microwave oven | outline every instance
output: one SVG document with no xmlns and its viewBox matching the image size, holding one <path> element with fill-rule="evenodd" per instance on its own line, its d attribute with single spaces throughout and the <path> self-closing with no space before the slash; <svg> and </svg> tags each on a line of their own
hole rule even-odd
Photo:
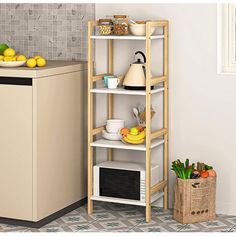
<svg viewBox="0 0 236 236">
<path fill-rule="evenodd" d="M 145 170 L 145 164 L 141 163 L 136 163 L 113 161 L 107 161 L 98 164 L 94 166 L 93 189 L 95 197 L 106 197 L 123 199 L 132 200 L 137 200 L 145 203 L 145 198 L 146 192 L 145 181 L 146 177 Z M 151 168 L 151 186 L 152 186 L 158 183 L 158 176 L 159 172 L 158 169 L 158 165 L 153 165 Z M 155 201 L 158 198 L 156 193 L 151 197 L 151 202 Z"/>
</svg>

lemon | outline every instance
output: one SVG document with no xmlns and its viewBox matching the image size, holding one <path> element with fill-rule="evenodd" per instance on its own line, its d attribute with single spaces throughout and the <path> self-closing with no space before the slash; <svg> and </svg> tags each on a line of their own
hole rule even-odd
<svg viewBox="0 0 236 236">
<path fill-rule="evenodd" d="M 17 56 L 13 56 L 15 57 L 12 57 L 12 61 L 16 61 L 17 60 Z"/>
<path fill-rule="evenodd" d="M 31 58 L 27 60 L 26 65 L 30 68 L 34 68 L 36 65 L 36 60 L 33 58 Z"/>
<path fill-rule="evenodd" d="M 12 61 L 13 58 L 10 56 L 5 56 L 3 60 L 7 62 Z"/>
<path fill-rule="evenodd" d="M 8 57 L 12 57 L 15 56 L 15 50 L 11 48 L 6 48 L 8 49 L 5 49 L 3 53 L 4 55 L 4 56 Z"/>
<path fill-rule="evenodd" d="M 26 61 L 26 56 L 22 55 L 18 55 L 20 56 L 17 56 L 17 61 Z"/>
<path fill-rule="evenodd" d="M 4 57 L 3 55 L 0 55 L 0 61 L 3 61 Z"/>
<path fill-rule="evenodd" d="M 44 67 L 46 64 L 46 60 L 43 58 L 39 58 L 35 61 L 37 61 L 37 66 L 40 67 Z"/>
<path fill-rule="evenodd" d="M 36 59 L 42 58 L 42 57 L 38 55 L 33 57 L 35 58 L 33 59 L 38 60 Z"/>
</svg>

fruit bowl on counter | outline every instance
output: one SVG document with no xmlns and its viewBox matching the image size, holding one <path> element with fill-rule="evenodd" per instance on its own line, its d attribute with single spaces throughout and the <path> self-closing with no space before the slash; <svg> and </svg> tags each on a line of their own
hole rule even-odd
<svg viewBox="0 0 236 236">
<path fill-rule="evenodd" d="M 46 65 L 46 61 L 43 57 L 39 56 L 35 56 L 27 59 L 25 55 L 16 55 L 15 49 L 8 47 L 8 45 L 4 43 L 1 43 L 0 46 L 0 67 L 19 67 L 24 65 L 25 63 L 28 68 L 40 67 L 44 67 Z"/>
<path fill-rule="evenodd" d="M 24 65 L 26 61 L 0 61 L 0 67 L 19 67 Z"/>
</svg>

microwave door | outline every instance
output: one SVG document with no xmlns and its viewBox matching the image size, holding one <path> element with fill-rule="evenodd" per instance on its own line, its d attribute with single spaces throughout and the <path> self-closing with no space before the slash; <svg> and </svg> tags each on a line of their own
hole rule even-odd
<svg viewBox="0 0 236 236">
<path fill-rule="evenodd" d="M 116 169 L 104 168 L 100 168 L 99 179 L 99 186 L 100 196 L 129 199 L 136 200 L 140 200 L 140 171 L 135 171 Z"/>
</svg>

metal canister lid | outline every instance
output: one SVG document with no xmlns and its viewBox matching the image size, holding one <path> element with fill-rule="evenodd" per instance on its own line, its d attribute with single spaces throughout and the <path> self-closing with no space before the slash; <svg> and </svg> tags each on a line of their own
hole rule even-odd
<svg viewBox="0 0 236 236">
<path fill-rule="evenodd" d="M 99 19 L 99 23 L 112 23 L 112 20 L 110 19 Z"/>
</svg>

